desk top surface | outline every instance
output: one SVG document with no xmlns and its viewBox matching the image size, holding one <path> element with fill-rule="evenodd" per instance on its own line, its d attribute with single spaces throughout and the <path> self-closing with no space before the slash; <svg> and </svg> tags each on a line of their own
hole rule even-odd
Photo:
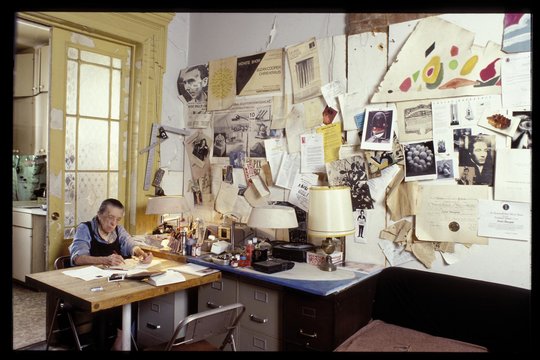
<svg viewBox="0 0 540 360">
<path fill-rule="evenodd" d="M 182 282 L 156 287 L 141 281 L 127 279 L 122 281 L 110 282 L 105 278 L 87 281 L 62 274 L 65 269 L 60 269 L 26 275 L 26 283 L 37 288 L 59 296 L 68 300 L 82 309 L 90 312 L 94 312 L 151 298 L 217 281 L 221 278 L 221 273 L 217 272 L 203 276 L 196 276 L 184 273 L 186 280 Z M 182 262 L 170 259 L 165 259 L 160 263 L 146 270 L 160 270 L 180 265 Z M 102 286 L 103 291 L 93 291 L 89 289 Z"/>
<path fill-rule="evenodd" d="M 269 274 L 254 270 L 250 267 L 237 268 L 208 262 L 196 257 L 187 257 L 187 262 L 195 263 L 238 275 L 256 279 L 310 293 L 317 295 L 325 296 L 342 291 L 377 273 L 376 271 L 369 274 L 341 269 L 334 272 L 325 272 L 310 264 L 295 262 L 295 266 L 290 270 Z"/>
</svg>

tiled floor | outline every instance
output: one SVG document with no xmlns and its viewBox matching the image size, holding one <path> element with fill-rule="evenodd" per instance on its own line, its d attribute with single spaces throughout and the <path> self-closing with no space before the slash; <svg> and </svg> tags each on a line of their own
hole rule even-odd
<svg viewBox="0 0 540 360">
<path fill-rule="evenodd" d="M 46 295 L 42 292 L 38 292 L 23 286 L 18 283 L 14 282 L 12 287 L 13 291 L 13 349 L 19 349 L 29 345 L 44 341 L 46 337 L 45 332 Z"/>
</svg>

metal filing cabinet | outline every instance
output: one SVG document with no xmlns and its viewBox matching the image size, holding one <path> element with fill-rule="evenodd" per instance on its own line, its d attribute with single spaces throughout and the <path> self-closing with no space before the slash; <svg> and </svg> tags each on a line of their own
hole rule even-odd
<svg viewBox="0 0 540 360">
<path fill-rule="evenodd" d="M 175 328 L 179 323 L 183 319 L 188 315 L 187 300 L 187 295 L 186 291 L 177 291 L 177 292 L 146 300 L 139 302 L 138 327 L 137 338 L 138 346 L 142 348 L 153 346 L 169 341 Z M 179 337 L 184 335 L 180 332 Z"/>
</svg>

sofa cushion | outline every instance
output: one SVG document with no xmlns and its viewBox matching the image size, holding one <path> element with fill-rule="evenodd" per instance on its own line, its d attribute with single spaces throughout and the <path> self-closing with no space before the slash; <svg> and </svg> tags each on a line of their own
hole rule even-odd
<svg viewBox="0 0 540 360">
<path fill-rule="evenodd" d="M 374 320 L 369 323 L 358 331 L 337 347 L 334 351 L 365 352 L 487 352 L 486 348 L 481 346 L 447 338 L 439 337 L 411 329 L 390 324 L 380 320 Z"/>
</svg>

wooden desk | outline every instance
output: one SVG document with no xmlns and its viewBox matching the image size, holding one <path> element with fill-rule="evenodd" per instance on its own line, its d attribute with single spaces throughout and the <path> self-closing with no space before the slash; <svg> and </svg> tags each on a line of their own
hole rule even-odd
<svg viewBox="0 0 540 360">
<path fill-rule="evenodd" d="M 219 272 L 200 277 L 188 274 L 184 274 L 187 281 L 156 287 L 140 281 L 127 280 L 116 282 L 109 282 L 106 278 L 88 281 L 61 274 L 66 269 L 56 270 L 26 275 L 26 283 L 31 286 L 65 300 L 88 312 L 95 312 L 119 306 L 123 306 L 122 323 L 122 329 L 131 329 L 131 303 L 195 287 L 221 279 L 221 273 Z M 160 270 L 179 265 L 181 262 L 169 259 L 162 259 L 161 263 L 151 267 L 147 270 Z M 122 350 L 130 350 L 130 331 L 123 331 Z M 103 291 L 91 291 L 90 288 L 103 286 Z"/>
</svg>

